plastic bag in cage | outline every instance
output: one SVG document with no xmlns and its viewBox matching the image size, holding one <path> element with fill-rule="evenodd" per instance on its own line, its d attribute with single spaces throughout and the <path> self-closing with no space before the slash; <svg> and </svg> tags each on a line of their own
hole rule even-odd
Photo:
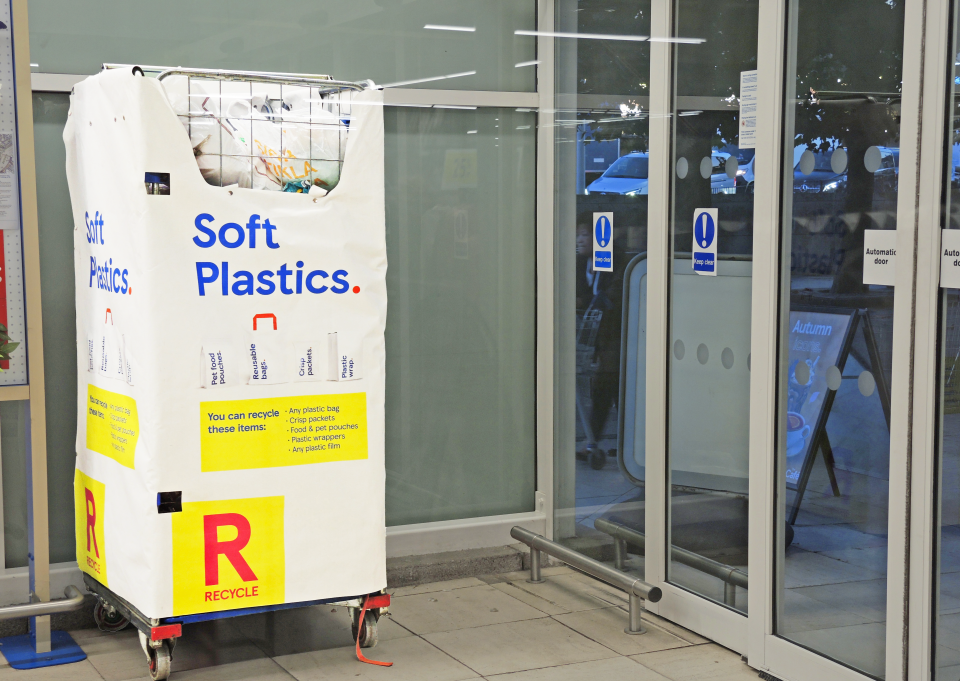
<svg viewBox="0 0 960 681">
<path fill-rule="evenodd" d="M 284 99 L 272 99 L 266 94 L 253 90 L 247 95 L 237 92 L 223 92 L 218 82 L 191 80 L 188 94 L 174 87 L 168 88 L 171 104 L 188 132 L 201 172 L 208 183 L 219 186 L 236 185 L 257 189 L 284 190 L 289 183 L 305 181 L 330 191 L 338 182 L 347 138 L 349 119 L 349 96 L 336 95 L 322 99 L 307 86 L 284 86 Z"/>
</svg>

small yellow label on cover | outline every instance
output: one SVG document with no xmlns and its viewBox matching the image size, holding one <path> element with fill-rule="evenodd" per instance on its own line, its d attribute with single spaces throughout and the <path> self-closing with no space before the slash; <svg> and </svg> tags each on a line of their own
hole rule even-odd
<svg viewBox="0 0 960 681">
<path fill-rule="evenodd" d="M 106 456 L 129 468 L 134 469 L 134 459 L 139 430 L 136 401 L 130 397 L 102 389 L 89 384 L 86 408 L 86 447 L 90 450 Z"/>
<path fill-rule="evenodd" d="M 366 395 L 362 393 L 339 394 L 206 402 L 200 404 L 201 472 L 207 472 L 289 466 L 337 461 L 366 459 L 368 455 Z"/>
<path fill-rule="evenodd" d="M 285 601 L 284 500 L 282 496 L 182 503 L 182 512 L 171 514 L 173 574 L 173 607 L 175 616 L 278 604 Z"/>
<path fill-rule="evenodd" d="M 76 469 L 75 474 L 75 516 L 77 560 L 80 569 L 93 577 L 104 586 L 108 586 L 107 573 L 106 548 L 104 535 L 105 485 Z"/>
</svg>

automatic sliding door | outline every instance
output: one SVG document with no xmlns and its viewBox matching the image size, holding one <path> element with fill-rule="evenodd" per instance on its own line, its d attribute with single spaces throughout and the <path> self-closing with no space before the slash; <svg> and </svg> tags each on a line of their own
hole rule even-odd
<svg viewBox="0 0 960 681">
<path fill-rule="evenodd" d="M 758 0 L 676 0 L 674 7 L 674 71 L 671 236 L 671 260 L 668 377 L 668 582 L 745 614 L 746 610 L 748 510 L 750 348 L 755 150 L 743 130 L 740 112 L 741 73 L 756 70 Z"/>
<path fill-rule="evenodd" d="M 902 1 L 837 3 L 832 0 L 788 0 L 782 202 L 782 256 L 783 265 L 778 409 L 780 433 L 777 455 L 777 528 L 783 537 L 778 541 L 775 634 L 876 678 L 884 677 L 887 600 L 887 546 L 890 464 L 890 395 L 893 329 L 893 259 L 888 257 L 896 246 L 902 58 L 904 41 L 904 7 Z"/>
</svg>

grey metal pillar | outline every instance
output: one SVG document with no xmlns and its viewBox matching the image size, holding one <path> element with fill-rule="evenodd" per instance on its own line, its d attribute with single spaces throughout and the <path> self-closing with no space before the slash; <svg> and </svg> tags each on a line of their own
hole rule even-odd
<svg viewBox="0 0 960 681">
<path fill-rule="evenodd" d="M 626 543 L 622 540 L 618 538 L 614 538 L 614 565 L 616 569 L 623 570 L 626 558 Z"/>
<path fill-rule="evenodd" d="M 642 625 L 641 613 L 642 609 L 641 605 L 642 599 L 632 592 L 628 594 L 629 598 L 629 627 L 623 630 L 626 633 L 632 635 L 639 635 L 647 632 Z"/>
<path fill-rule="evenodd" d="M 735 608 L 736 602 L 736 586 L 729 582 L 724 582 L 724 594 L 723 599 L 725 604 Z"/>
<path fill-rule="evenodd" d="M 542 577 L 541 572 L 541 552 L 531 546 L 530 551 L 530 578 L 528 581 L 531 583 L 542 583 L 545 581 Z"/>
</svg>

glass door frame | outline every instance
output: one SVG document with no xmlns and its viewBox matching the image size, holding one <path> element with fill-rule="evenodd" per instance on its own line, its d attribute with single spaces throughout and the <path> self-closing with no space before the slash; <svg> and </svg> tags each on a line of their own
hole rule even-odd
<svg viewBox="0 0 960 681">
<path fill-rule="evenodd" d="M 741 654 L 747 654 L 748 616 L 668 582 L 669 505 L 670 467 L 667 454 L 669 381 L 666 359 L 670 356 L 669 334 L 672 239 L 670 228 L 673 168 L 675 58 L 673 43 L 651 40 L 650 105 L 650 162 L 648 196 L 646 384 L 646 498 L 645 509 L 647 541 L 645 551 L 645 580 L 662 588 L 661 602 L 644 604 L 649 611 L 664 617 Z M 675 0 L 651 0 L 651 35 L 657 37 L 674 36 Z M 756 292 L 757 280 L 754 273 L 753 287 Z"/>
<path fill-rule="evenodd" d="M 929 0 L 925 5 L 926 16 L 923 79 L 923 96 L 920 180 L 917 190 L 918 201 L 916 241 L 917 280 L 916 285 L 913 395 L 912 471 L 910 497 L 909 603 L 907 617 L 910 635 L 906 664 L 909 681 L 929 681 L 934 678 L 935 612 L 937 578 L 936 546 L 939 529 L 939 511 L 937 507 L 939 406 L 940 262 L 941 212 L 946 127 L 944 118 L 948 110 L 948 84 L 954 60 L 951 47 L 954 18 L 950 0 Z"/>
</svg>

